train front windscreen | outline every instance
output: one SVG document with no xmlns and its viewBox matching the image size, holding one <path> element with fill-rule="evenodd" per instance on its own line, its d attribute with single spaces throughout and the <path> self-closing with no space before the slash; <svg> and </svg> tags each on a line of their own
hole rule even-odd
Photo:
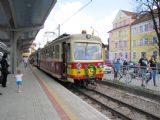
<svg viewBox="0 0 160 120">
<path fill-rule="evenodd" d="M 75 43 L 74 50 L 74 59 L 77 60 L 101 60 L 102 58 L 102 49 L 101 44 L 97 43 L 85 43 L 87 42 L 83 43 L 79 42 L 77 43 Z"/>
</svg>

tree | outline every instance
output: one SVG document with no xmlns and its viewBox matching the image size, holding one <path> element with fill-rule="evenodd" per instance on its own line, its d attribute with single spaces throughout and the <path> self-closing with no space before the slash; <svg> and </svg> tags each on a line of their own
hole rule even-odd
<svg viewBox="0 0 160 120">
<path fill-rule="evenodd" d="M 138 10 L 139 15 L 143 14 L 147 14 L 150 15 L 153 22 L 153 26 L 157 36 L 158 40 L 157 44 L 158 46 L 159 54 L 160 56 L 160 0 L 134 0 L 137 6 L 136 10 Z"/>
</svg>

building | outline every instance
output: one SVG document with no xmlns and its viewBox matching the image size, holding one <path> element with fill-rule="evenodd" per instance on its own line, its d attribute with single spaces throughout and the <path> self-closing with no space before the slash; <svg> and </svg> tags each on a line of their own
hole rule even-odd
<svg viewBox="0 0 160 120">
<path fill-rule="evenodd" d="M 113 25 L 113 29 L 108 32 L 109 34 L 109 59 L 112 60 L 119 58 L 124 59 L 130 60 L 131 58 L 131 53 L 130 55 L 131 51 L 130 52 L 131 48 L 131 25 L 136 19 L 136 13 L 123 10 L 120 10 L 117 14 L 112 24 Z"/>
<path fill-rule="evenodd" d="M 137 17 L 136 21 L 133 22 L 131 28 L 131 41 L 132 39 L 131 46 L 131 58 L 133 61 L 137 61 L 141 58 L 143 54 L 146 54 L 147 59 L 150 59 L 152 55 L 154 55 L 158 56 L 158 47 L 157 42 L 158 44 L 158 39 L 155 32 L 153 22 L 151 16 L 152 15 L 145 13 L 147 14 L 143 14 L 138 17 Z M 156 19 L 157 21 L 158 24 L 158 19 Z"/>
</svg>

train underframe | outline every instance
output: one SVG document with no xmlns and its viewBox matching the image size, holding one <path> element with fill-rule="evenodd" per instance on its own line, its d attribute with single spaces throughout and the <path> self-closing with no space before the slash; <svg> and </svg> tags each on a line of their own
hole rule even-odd
<svg viewBox="0 0 160 120">
<path fill-rule="evenodd" d="M 100 81 L 103 79 L 101 78 L 96 79 L 94 78 L 89 78 L 87 79 L 83 79 L 79 80 L 75 79 L 74 82 L 75 85 L 78 86 L 86 87 L 91 86 L 95 86 L 98 84 L 95 82 Z"/>
</svg>

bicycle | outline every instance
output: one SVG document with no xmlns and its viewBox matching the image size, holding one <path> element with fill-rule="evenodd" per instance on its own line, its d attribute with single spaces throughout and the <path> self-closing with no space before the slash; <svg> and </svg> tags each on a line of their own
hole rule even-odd
<svg viewBox="0 0 160 120">
<path fill-rule="evenodd" d="M 123 78 L 123 74 L 121 70 L 119 71 L 115 71 L 114 67 L 113 69 L 114 73 L 114 80 L 121 80 L 119 79 Z"/>
<path fill-rule="evenodd" d="M 124 73 L 124 80 L 126 84 L 127 84 L 131 83 L 133 79 L 137 78 L 141 78 L 140 79 L 145 81 L 145 82 L 150 79 L 151 75 L 149 70 L 144 69 L 140 69 L 140 67 L 131 67 L 131 69 L 128 65 L 127 68 Z"/>
<path fill-rule="evenodd" d="M 124 66 L 125 68 L 123 72 L 123 76 L 125 77 L 123 77 L 126 84 L 129 84 L 132 80 L 133 78 L 137 77 L 135 73 L 134 74 L 134 69 L 129 67 L 130 66 Z"/>
</svg>

